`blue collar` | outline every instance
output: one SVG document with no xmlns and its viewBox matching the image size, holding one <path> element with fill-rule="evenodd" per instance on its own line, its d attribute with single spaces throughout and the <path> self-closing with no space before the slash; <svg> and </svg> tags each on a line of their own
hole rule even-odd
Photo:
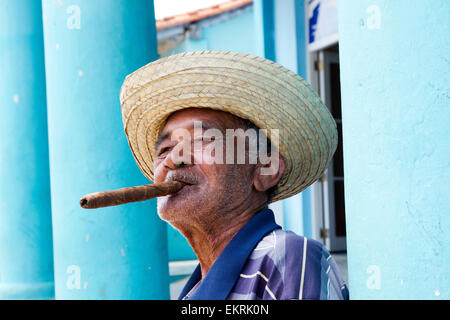
<svg viewBox="0 0 450 320">
<path fill-rule="evenodd" d="M 274 215 L 271 209 L 265 209 L 256 214 L 232 239 L 216 260 L 196 290 L 189 298 L 193 300 L 225 300 L 234 286 L 246 261 L 257 244 L 264 236 L 273 230 L 281 227 L 275 223 Z M 201 269 L 199 264 L 184 287 L 179 297 L 180 300 L 190 291 L 201 278 Z"/>
</svg>

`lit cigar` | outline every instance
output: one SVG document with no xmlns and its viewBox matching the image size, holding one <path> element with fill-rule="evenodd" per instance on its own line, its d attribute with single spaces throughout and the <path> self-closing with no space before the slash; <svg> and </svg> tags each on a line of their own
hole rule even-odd
<svg viewBox="0 0 450 320">
<path fill-rule="evenodd" d="M 160 197 L 178 192 L 185 184 L 178 181 L 171 181 L 154 184 L 133 187 L 129 187 L 115 190 L 92 193 L 86 195 L 80 199 L 80 207 L 87 209 L 92 209 L 104 207 L 113 206 L 134 202 L 148 200 L 156 197 Z"/>
</svg>

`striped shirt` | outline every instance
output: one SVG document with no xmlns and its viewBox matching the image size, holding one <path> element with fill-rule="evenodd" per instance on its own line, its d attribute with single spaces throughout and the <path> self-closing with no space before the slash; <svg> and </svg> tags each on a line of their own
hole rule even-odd
<svg viewBox="0 0 450 320">
<path fill-rule="evenodd" d="M 349 299 L 348 290 L 340 274 L 337 264 L 322 244 L 314 240 L 299 236 L 292 232 L 282 230 L 280 226 L 275 223 L 273 212 L 269 209 L 265 209 L 253 217 L 237 234 L 222 252 L 204 278 L 201 280 L 201 270 L 199 264 L 191 276 L 181 294 L 179 299 L 222 300 L 227 299 L 238 300 L 320 299 Z"/>
</svg>

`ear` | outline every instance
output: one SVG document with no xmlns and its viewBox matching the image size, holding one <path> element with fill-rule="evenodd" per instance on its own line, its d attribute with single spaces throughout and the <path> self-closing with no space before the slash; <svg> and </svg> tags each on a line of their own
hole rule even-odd
<svg viewBox="0 0 450 320">
<path fill-rule="evenodd" d="M 264 192 L 274 186 L 278 184 L 279 180 L 280 180 L 285 168 L 285 164 L 283 159 L 279 153 L 278 157 L 274 159 L 271 156 L 269 163 L 263 165 L 263 164 L 259 163 L 257 168 L 255 174 L 253 181 L 253 184 L 256 190 L 260 192 Z"/>
</svg>

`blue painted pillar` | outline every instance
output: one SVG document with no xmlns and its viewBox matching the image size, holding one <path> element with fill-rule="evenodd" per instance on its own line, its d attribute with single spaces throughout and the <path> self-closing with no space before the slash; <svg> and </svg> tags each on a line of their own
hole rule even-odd
<svg viewBox="0 0 450 320">
<path fill-rule="evenodd" d="M 253 3 L 255 36 L 256 54 L 260 56 L 270 60 L 275 61 L 276 58 L 274 36 L 275 38 L 274 29 L 275 27 L 274 0 L 255 0 Z"/>
<path fill-rule="evenodd" d="M 307 36 L 308 32 L 306 28 L 306 14 L 305 10 L 306 6 L 305 0 L 294 0 L 295 6 L 295 29 L 297 48 L 297 73 L 306 80 L 310 82 L 307 76 L 307 71 L 308 67 L 307 62 Z M 294 200 L 298 206 L 301 206 L 302 212 L 301 222 L 296 222 L 295 226 L 304 237 L 312 237 L 312 222 L 311 199 L 310 187 L 309 187 L 302 191 L 300 199 Z"/>
<path fill-rule="evenodd" d="M 40 1 L 18 0 L 14 1 L 0 0 L 0 7 L 0 142 L 0 299 L 48 299 L 54 297 L 51 213 L 47 130 L 44 54 L 42 28 L 42 14 Z"/>
<path fill-rule="evenodd" d="M 306 21 L 305 4 L 305 0 L 294 0 L 295 20 L 295 30 L 297 54 L 297 73 L 302 77 L 307 80 L 307 38 Z"/>
<path fill-rule="evenodd" d="M 358 1 L 339 1 L 339 20 L 344 151 L 349 279 L 351 297 L 355 299 L 450 299 L 450 199 L 449 195 L 450 167 L 450 40 L 450 2 L 446 0 L 425 1 L 419 0 L 384 1 L 380 0 L 362 0 Z"/>
<path fill-rule="evenodd" d="M 149 183 L 137 167 L 127 143 L 123 128 L 119 98 L 119 90 L 126 75 L 157 58 L 157 47 L 153 0 L 132 1 L 126 0 L 79 0 L 75 1 L 43 0 L 43 12 L 47 81 L 51 186 L 54 240 L 55 286 L 57 299 L 169 299 L 167 241 L 165 224 L 157 217 L 156 201 L 150 201 L 100 209 L 93 211 L 81 209 L 78 200 L 87 193 Z"/>
</svg>

